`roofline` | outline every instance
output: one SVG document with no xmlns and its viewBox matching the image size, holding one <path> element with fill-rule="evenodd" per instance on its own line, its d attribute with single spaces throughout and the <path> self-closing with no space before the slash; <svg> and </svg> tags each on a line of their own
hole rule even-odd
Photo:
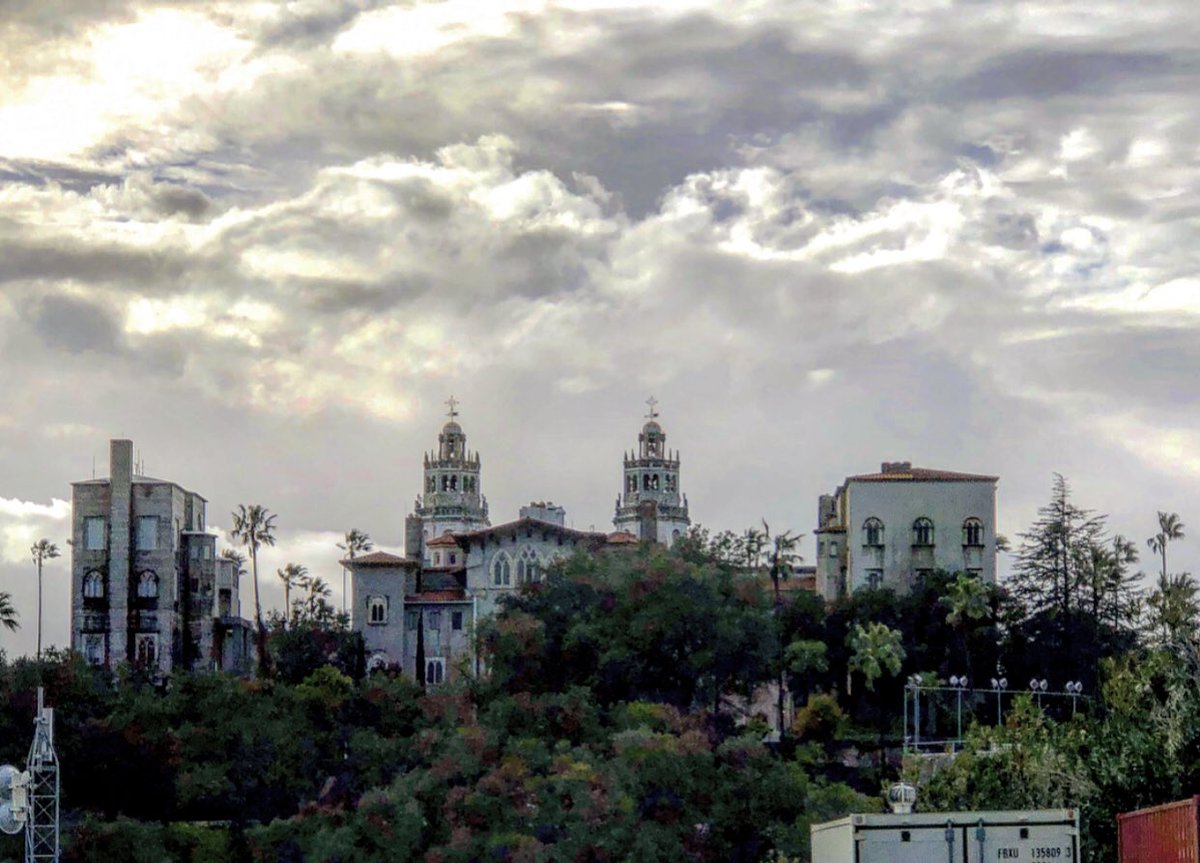
<svg viewBox="0 0 1200 863">
<path fill-rule="evenodd" d="M 463 533 L 457 533 L 452 535 L 460 546 L 465 542 L 492 534 L 507 529 L 519 529 L 523 527 L 533 527 L 555 531 L 581 538 L 603 542 L 607 540 L 608 534 L 603 532 L 583 531 L 529 517 L 525 517 L 498 525 Z"/>
<path fill-rule="evenodd" d="M 406 557 L 394 556 L 396 560 L 384 561 L 366 561 L 362 558 L 346 558 L 339 561 L 340 565 L 350 568 L 359 567 L 394 567 L 398 566 L 407 567 L 421 567 L 421 561 Z"/>
<path fill-rule="evenodd" d="M 133 477 L 130 485 L 165 485 L 177 488 L 185 493 L 199 498 L 206 503 L 210 501 L 198 492 L 191 491 L 177 482 L 148 477 Z M 111 485 L 111 477 L 105 477 L 85 480 L 70 482 L 71 487 L 90 485 Z"/>
</svg>

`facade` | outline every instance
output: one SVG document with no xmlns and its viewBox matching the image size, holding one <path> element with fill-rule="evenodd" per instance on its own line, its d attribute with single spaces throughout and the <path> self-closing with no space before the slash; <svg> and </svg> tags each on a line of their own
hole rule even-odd
<svg viewBox="0 0 1200 863">
<path fill-rule="evenodd" d="M 996 477 L 912 467 L 910 462 L 884 462 L 879 473 L 848 477 L 834 494 L 820 497 L 817 530 L 817 590 L 830 602 L 859 589 L 885 587 L 904 592 L 924 576 L 938 570 L 971 573 L 992 584 L 996 579 Z"/>
<path fill-rule="evenodd" d="M 687 533 L 690 523 L 687 499 L 680 491 L 680 461 L 678 453 L 666 449 L 666 435 L 657 420 L 656 401 L 650 399 L 651 410 L 639 436 L 637 451 L 625 453 L 623 469 L 623 491 L 617 500 L 613 522 L 616 531 L 632 534 L 640 540 L 669 545 Z"/>
<path fill-rule="evenodd" d="M 72 483 L 72 647 L 93 664 L 111 668 L 125 662 L 162 675 L 177 667 L 198 670 L 221 668 L 242 670 L 246 656 L 248 624 L 240 619 L 237 577 L 233 563 L 216 558 L 216 536 L 205 531 L 205 498 L 172 482 L 134 474 L 132 441 L 110 441 L 110 477 Z"/>
<path fill-rule="evenodd" d="M 452 401 L 450 417 L 440 433 L 438 453 L 424 456 L 422 493 L 406 521 L 404 558 L 381 551 L 341 561 L 351 572 L 354 599 L 353 628 L 363 634 L 369 667 L 399 666 L 406 674 L 423 676 L 429 686 L 479 671 L 472 642 L 477 622 L 497 612 L 502 597 L 514 594 L 522 585 L 540 580 L 550 565 L 578 551 L 636 546 L 637 538 L 621 533 L 610 535 L 567 528 L 565 509 L 545 500 L 522 507 L 517 520 L 492 527 L 480 486 L 481 461 L 477 453 L 470 453 Z M 678 475 L 678 460 L 674 460 L 674 477 Z"/>
</svg>

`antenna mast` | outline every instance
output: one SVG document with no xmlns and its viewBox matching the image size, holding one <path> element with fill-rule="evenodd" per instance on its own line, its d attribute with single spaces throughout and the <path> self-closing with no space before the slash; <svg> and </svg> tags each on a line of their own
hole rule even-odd
<svg viewBox="0 0 1200 863">
<path fill-rule="evenodd" d="M 60 798 L 59 767 L 53 743 L 53 708 L 44 707 L 44 690 L 39 686 L 37 715 L 35 719 L 35 733 L 27 761 L 28 781 L 28 819 L 26 823 L 25 863 L 58 863 L 60 856 L 59 829 L 59 802 Z"/>
</svg>

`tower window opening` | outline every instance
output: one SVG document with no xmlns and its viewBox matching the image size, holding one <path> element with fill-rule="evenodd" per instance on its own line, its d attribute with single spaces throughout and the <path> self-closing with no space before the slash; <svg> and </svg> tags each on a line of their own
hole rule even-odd
<svg viewBox="0 0 1200 863">
<path fill-rule="evenodd" d="M 458 489 L 458 476 L 453 474 L 450 478 L 450 490 L 454 491 Z"/>
<path fill-rule="evenodd" d="M 983 542 L 984 530 L 982 521 L 977 518 L 969 518 L 964 522 L 963 529 L 963 545 L 971 547 L 979 547 L 983 546 Z"/>
<path fill-rule="evenodd" d="M 432 493 L 436 492 L 436 479 L 433 477 L 428 477 L 426 483 L 426 490 L 428 493 Z"/>
<path fill-rule="evenodd" d="M 104 597 L 104 588 L 103 579 L 100 573 L 93 571 L 84 576 L 83 583 L 83 595 L 85 598 L 96 599 Z"/>
<path fill-rule="evenodd" d="M 444 492 L 449 490 L 449 476 L 443 475 L 441 479 L 441 490 Z"/>
<path fill-rule="evenodd" d="M 913 525 L 913 546 L 934 546 L 934 527 L 933 523 L 929 518 L 921 517 L 916 520 Z"/>
<path fill-rule="evenodd" d="M 871 517 L 865 522 L 863 528 L 863 545 L 870 547 L 878 547 L 883 545 L 884 531 L 883 523 L 877 518 Z"/>
<path fill-rule="evenodd" d="M 137 589 L 137 596 L 141 598 L 157 598 L 158 594 L 158 580 L 156 575 L 151 572 L 143 572 L 139 578 Z"/>
</svg>

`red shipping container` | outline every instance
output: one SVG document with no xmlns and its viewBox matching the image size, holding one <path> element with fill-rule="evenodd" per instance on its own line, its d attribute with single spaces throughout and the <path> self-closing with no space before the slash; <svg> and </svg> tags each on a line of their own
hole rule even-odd
<svg viewBox="0 0 1200 863">
<path fill-rule="evenodd" d="M 1120 863 L 1200 863 L 1200 795 L 1189 799 L 1118 815 L 1118 846 Z"/>
</svg>

